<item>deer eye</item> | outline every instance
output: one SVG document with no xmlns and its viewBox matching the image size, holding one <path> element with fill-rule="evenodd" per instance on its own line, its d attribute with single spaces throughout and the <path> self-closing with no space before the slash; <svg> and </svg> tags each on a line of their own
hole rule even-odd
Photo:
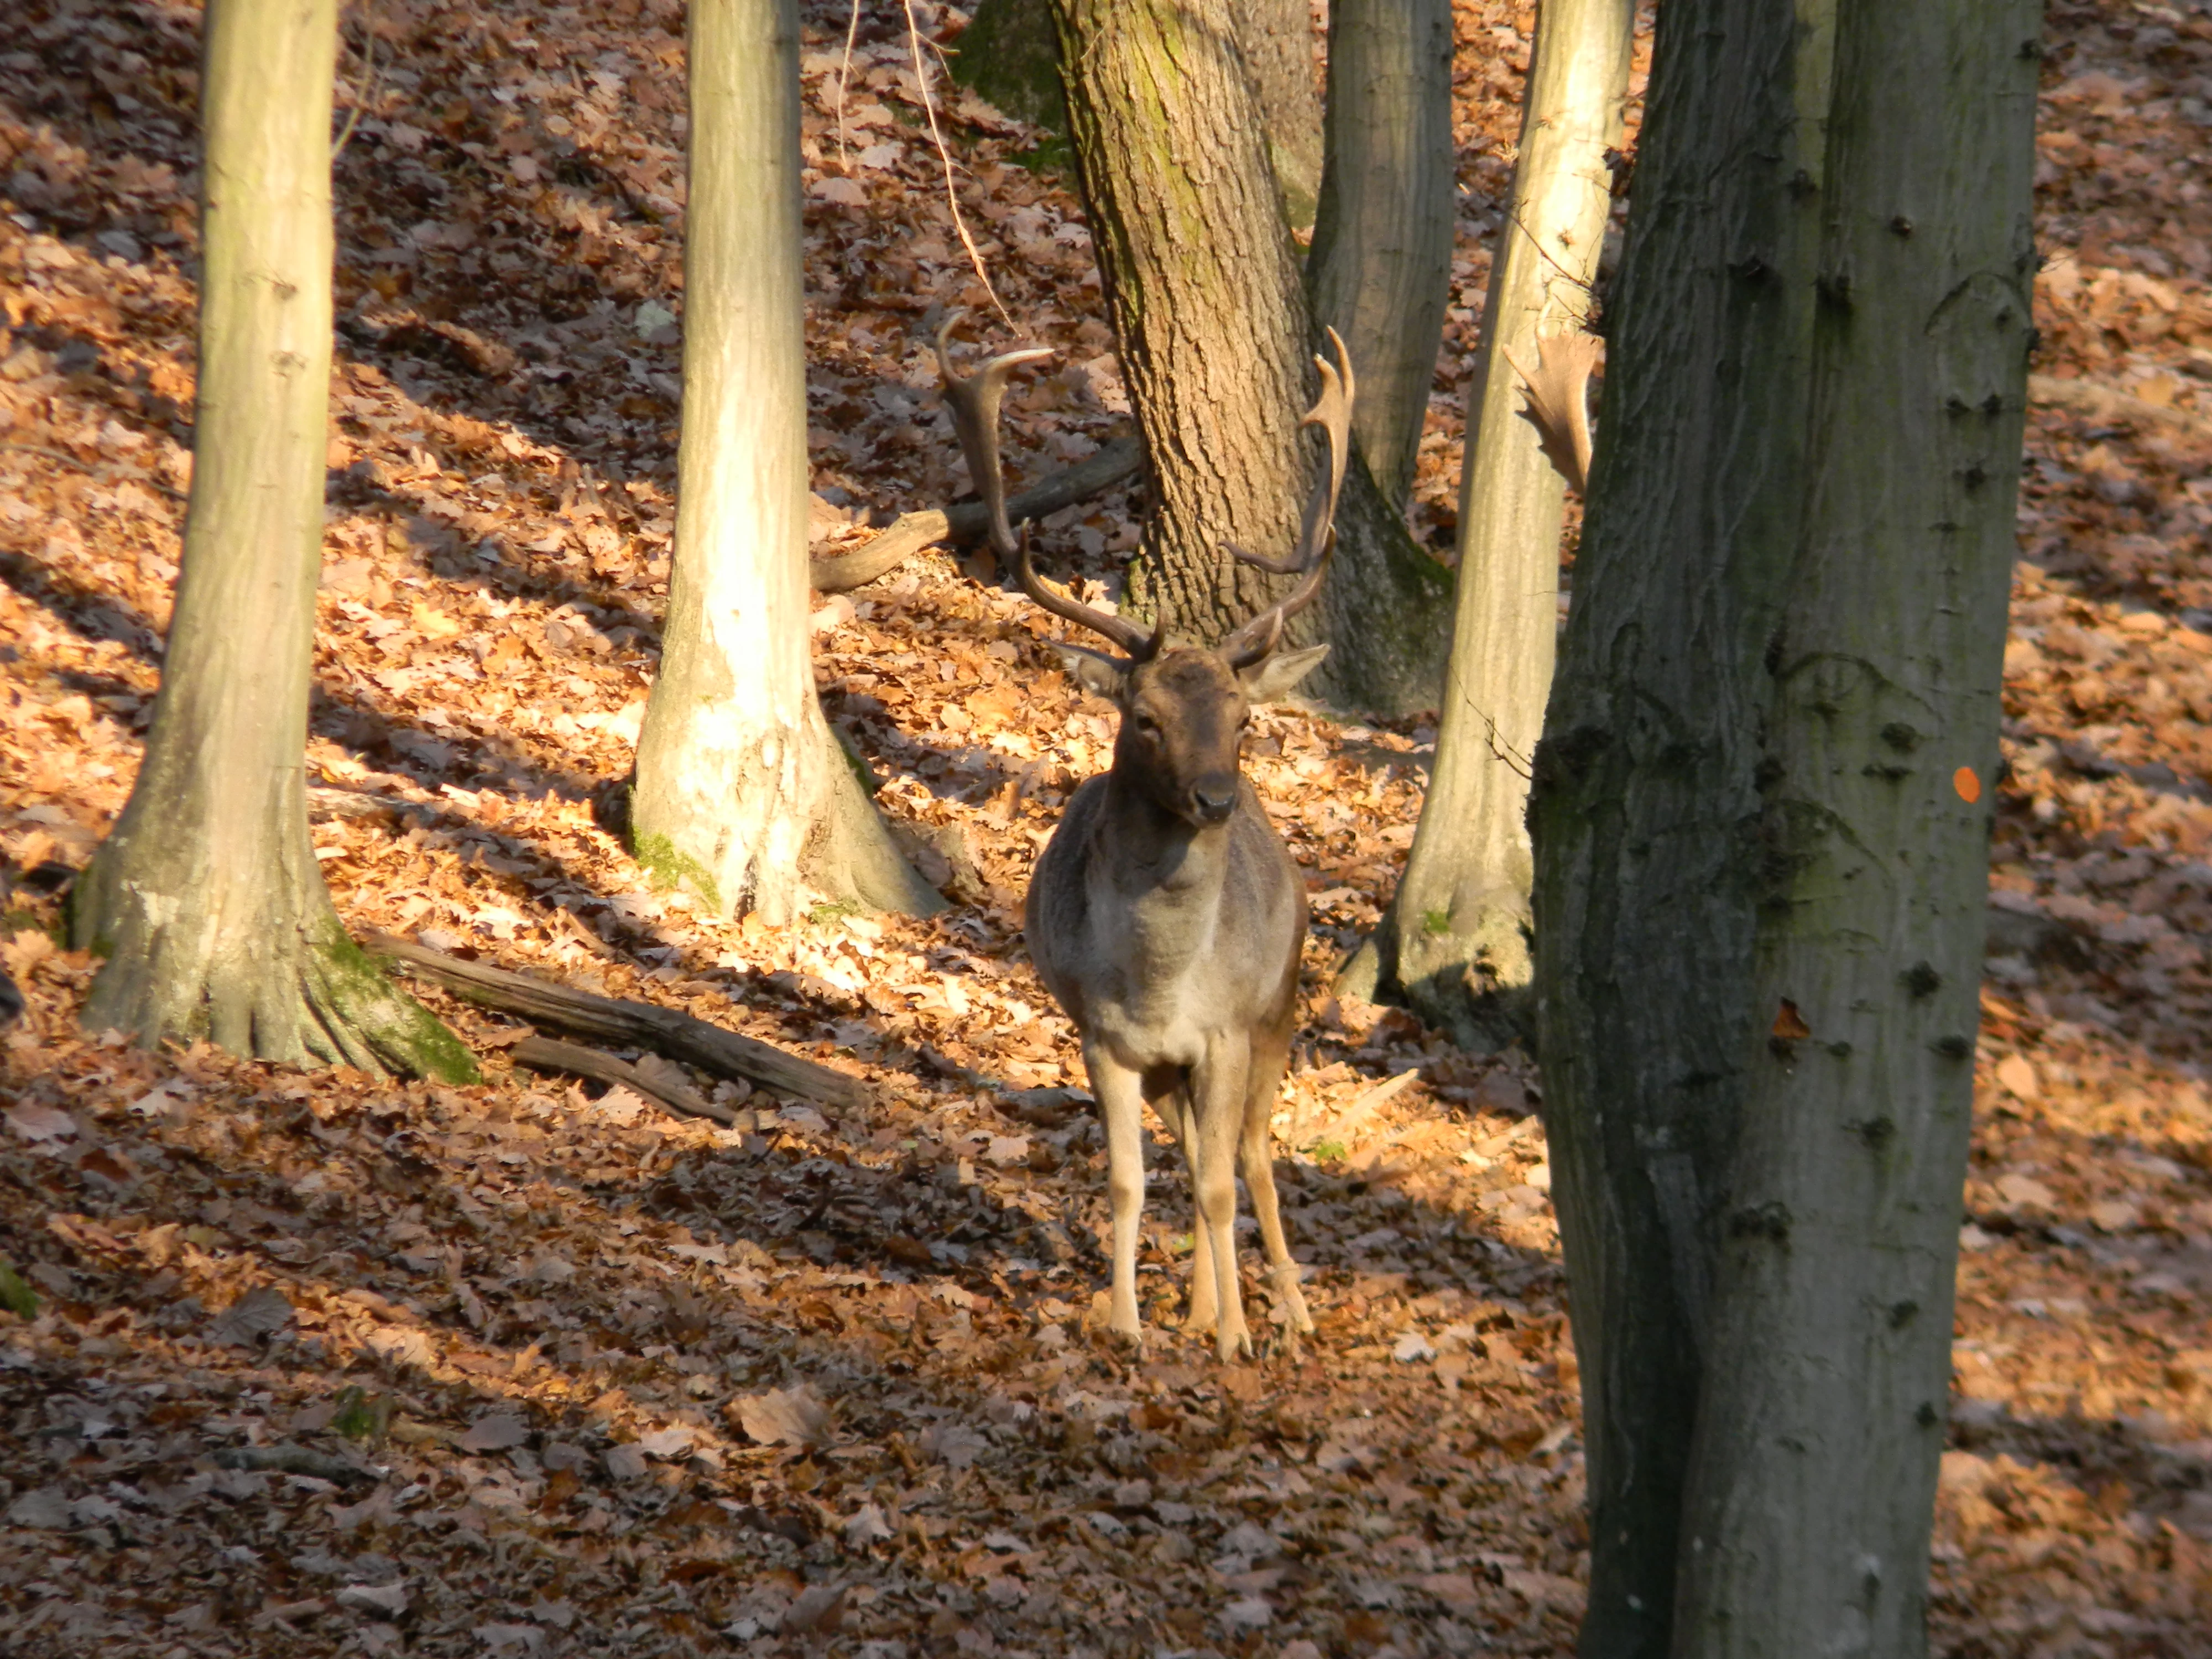
<svg viewBox="0 0 2212 1659">
<path fill-rule="evenodd" d="M 1134 718 L 1135 726 L 1140 734 L 1149 737 L 1157 736 L 1159 731 L 1158 723 L 1152 715 L 1139 713 Z"/>
</svg>

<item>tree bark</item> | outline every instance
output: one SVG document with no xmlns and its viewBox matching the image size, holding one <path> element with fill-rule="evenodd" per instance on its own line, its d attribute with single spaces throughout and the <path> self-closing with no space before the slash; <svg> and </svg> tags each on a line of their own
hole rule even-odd
<svg viewBox="0 0 2212 1659">
<path fill-rule="evenodd" d="M 1258 92 L 1239 46 L 1240 11 L 1231 1 L 1056 0 L 1073 149 L 1124 372 L 1158 501 L 1131 573 L 1131 603 L 1180 636 L 1214 641 L 1270 601 L 1285 582 L 1232 561 L 1224 542 L 1279 558 L 1294 545 L 1310 463 L 1299 447 L 1297 421 L 1310 398 L 1310 325 L 1295 246 L 1276 204 Z M 1321 600 L 1292 632 L 1336 642 L 1321 690 L 1341 703 L 1394 710 L 1432 705 L 1443 659 L 1444 572 L 1414 545 L 1355 459 L 1339 512 L 1339 546 Z"/>
<path fill-rule="evenodd" d="M 638 860 L 659 883 L 688 888 L 723 916 L 750 908 L 780 923 L 803 908 L 809 897 L 924 914 L 944 904 L 902 860 L 822 714 L 813 685 L 805 617 L 807 489 L 799 185 L 799 31 L 794 0 L 696 0 L 689 10 L 690 165 L 684 413 L 678 460 L 678 510 L 663 659 L 641 737 L 631 817 Z"/>
<path fill-rule="evenodd" d="M 951 60 L 952 78 L 1006 113 L 1064 137 L 1067 129 L 1067 113 L 1061 86 L 1058 40 L 1050 0 L 980 0 Z"/>
<path fill-rule="evenodd" d="M 329 162 L 337 37 L 335 0 L 214 0 L 207 10 L 202 99 L 204 130 L 203 249 L 194 471 L 176 604 L 146 756 L 129 803 L 72 897 L 75 941 L 108 956 L 83 1011 L 89 1029 L 122 1029 L 145 1043 L 206 1037 L 232 1053 L 289 1063 L 330 1062 L 471 1081 L 475 1063 L 449 1030 L 395 988 L 348 938 L 331 906 L 308 835 L 303 764 L 320 549 L 331 325 L 332 230 Z"/>
<path fill-rule="evenodd" d="M 1305 275 L 1314 317 L 1345 339 L 1360 380 L 1353 423 L 1356 442 L 1381 497 L 1396 513 L 1407 506 L 1425 423 L 1449 294 L 1455 227 L 1455 149 L 1451 122 L 1453 30 L 1449 0 L 1336 0 L 1330 11 L 1326 162 Z"/>
<path fill-rule="evenodd" d="M 1924 1651 L 1929 1536 L 1948 1399 L 1957 1243 L 1969 1137 L 2005 640 L 2032 332 L 2033 124 L 2042 8 L 2033 0 L 1836 0 L 1820 263 L 1799 278 L 1826 288 L 1806 396 L 1807 473 L 1760 766 L 1764 871 L 1750 1012 L 1770 1033 L 1743 1058 L 1746 1087 L 1686 1504 L 1676 1647 L 1692 1655 Z M 1772 1028 L 1791 1007 L 1808 1036 L 1777 1042 Z"/>
<path fill-rule="evenodd" d="M 1513 191 L 1486 307 L 1484 344 L 1474 383 L 1461 493 L 1461 542 L 1454 635 L 1430 785 L 1404 878 L 1376 935 L 1347 968 L 1351 989 L 1395 991 L 1468 1048 L 1500 1047 L 1525 1021 L 1525 994 L 1532 973 L 1529 893 L 1534 869 L 1525 818 L 1530 763 L 1540 732 L 1554 659 L 1564 483 L 1520 410 L 1520 378 L 1510 357 L 1533 365 L 1539 336 L 1580 329 L 1588 316 L 1611 200 L 1607 152 L 1620 142 L 1633 44 L 1634 0 L 1548 0 L 1538 15 Z"/>
<path fill-rule="evenodd" d="M 2030 321 L 2032 137 L 2039 13 L 2030 0 L 1822 0 L 1784 9 L 1743 0 L 1682 0 L 1662 9 L 1573 609 L 1534 773 L 1536 957 L 1550 1144 L 1583 1379 L 1593 1547 L 1586 1656 L 1919 1653 L 1970 1091 L 2001 663 Z"/>
<path fill-rule="evenodd" d="M 1294 232 L 1312 227 L 1323 166 L 1322 108 L 1316 89 L 1309 0 L 1243 0 L 1237 34 L 1260 101 L 1279 210 Z M 1064 138 L 1069 130 L 1058 38 L 1050 0 L 981 0 L 952 58 L 952 77 L 1003 111 Z"/>
<path fill-rule="evenodd" d="M 1303 234 L 1313 228 L 1324 173 L 1324 116 L 1314 54 L 1314 33 L 1310 0 L 1241 0 L 1240 40 L 1260 99 L 1270 167 L 1275 182 L 1279 210 L 1294 233 Z"/>
</svg>

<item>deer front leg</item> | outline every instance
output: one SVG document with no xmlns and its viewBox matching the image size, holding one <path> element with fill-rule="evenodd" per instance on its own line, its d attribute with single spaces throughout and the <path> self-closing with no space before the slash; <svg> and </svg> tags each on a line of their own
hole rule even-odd
<svg viewBox="0 0 2212 1659">
<path fill-rule="evenodd" d="M 1142 1334 L 1134 1287 L 1136 1253 L 1144 1189 L 1141 1074 L 1086 1044 L 1085 1056 L 1091 1086 L 1099 1103 L 1106 1136 L 1113 1237 L 1109 1330 L 1115 1335 L 1141 1345 Z"/>
<path fill-rule="evenodd" d="M 1240 1045 L 1218 1044 L 1195 1071 L 1192 1081 L 1193 1143 L 1198 1152 L 1191 1169 L 1201 1224 L 1208 1249 L 1216 1304 L 1215 1330 L 1218 1355 L 1225 1361 L 1250 1352 L 1252 1346 L 1242 1305 L 1235 1243 L 1237 1139 L 1243 1116 L 1247 1066 Z"/>
<path fill-rule="evenodd" d="M 1183 1328 L 1194 1334 L 1213 1330 L 1216 1322 L 1218 1306 L 1211 1241 L 1201 1209 L 1196 1203 L 1203 1153 L 1199 1139 L 1191 1085 L 1186 1079 L 1155 1103 L 1176 1136 L 1191 1182 L 1194 1202 L 1193 1239 L 1189 1301 Z"/>
</svg>

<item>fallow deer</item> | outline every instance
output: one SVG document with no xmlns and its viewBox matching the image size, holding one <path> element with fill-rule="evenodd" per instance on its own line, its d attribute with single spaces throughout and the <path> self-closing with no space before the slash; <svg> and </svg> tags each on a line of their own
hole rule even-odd
<svg viewBox="0 0 2212 1659">
<path fill-rule="evenodd" d="M 1134 1279 L 1144 1185 L 1142 1108 L 1148 1102 L 1181 1140 L 1197 1210 L 1188 1329 L 1212 1332 L 1224 1360 L 1251 1350 L 1237 1270 L 1235 1165 L 1239 1162 L 1260 1226 L 1275 1300 L 1294 1333 L 1313 1330 L 1284 1235 L 1273 1179 L 1269 1118 L 1287 1060 L 1307 908 L 1302 879 L 1239 766 L 1250 708 L 1283 696 L 1325 656 L 1328 646 L 1281 650 L 1285 622 L 1315 599 L 1334 540 L 1333 518 L 1346 461 L 1353 377 L 1342 343 L 1331 332 L 1337 362 L 1320 360 L 1321 395 L 1302 422 L 1324 428 L 1328 461 L 1308 504 L 1296 553 L 1280 562 L 1230 549 L 1243 562 L 1299 579 L 1291 592 L 1212 649 L 1180 644 L 1045 586 L 1007 525 L 998 444 L 999 407 L 1010 374 L 1052 353 L 1031 349 L 994 356 L 965 380 L 953 374 L 941 330 L 937 344 L 945 392 L 974 483 L 988 510 L 991 544 L 1037 605 L 1110 641 L 1122 655 L 1057 645 L 1080 684 L 1116 702 L 1121 716 L 1111 769 L 1079 787 L 1036 869 L 1024 906 L 1027 943 L 1041 978 L 1075 1024 L 1105 1126 L 1113 1230 L 1110 1330 L 1141 1344 Z"/>
</svg>

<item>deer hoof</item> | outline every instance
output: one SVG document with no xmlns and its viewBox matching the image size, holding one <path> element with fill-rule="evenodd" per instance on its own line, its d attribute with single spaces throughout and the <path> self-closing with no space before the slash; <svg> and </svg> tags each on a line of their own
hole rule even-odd
<svg viewBox="0 0 2212 1659">
<path fill-rule="evenodd" d="M 1253 1345 L 1249 1331 L 1243 1328 L 1231 1329 L 1224 1326 L 1216 1332 L 1218 1358 L 1224 1363 L 1232 1362 L 1240 1358 L 1249 1358 L 1254 1353 Z"/>
</svg>

